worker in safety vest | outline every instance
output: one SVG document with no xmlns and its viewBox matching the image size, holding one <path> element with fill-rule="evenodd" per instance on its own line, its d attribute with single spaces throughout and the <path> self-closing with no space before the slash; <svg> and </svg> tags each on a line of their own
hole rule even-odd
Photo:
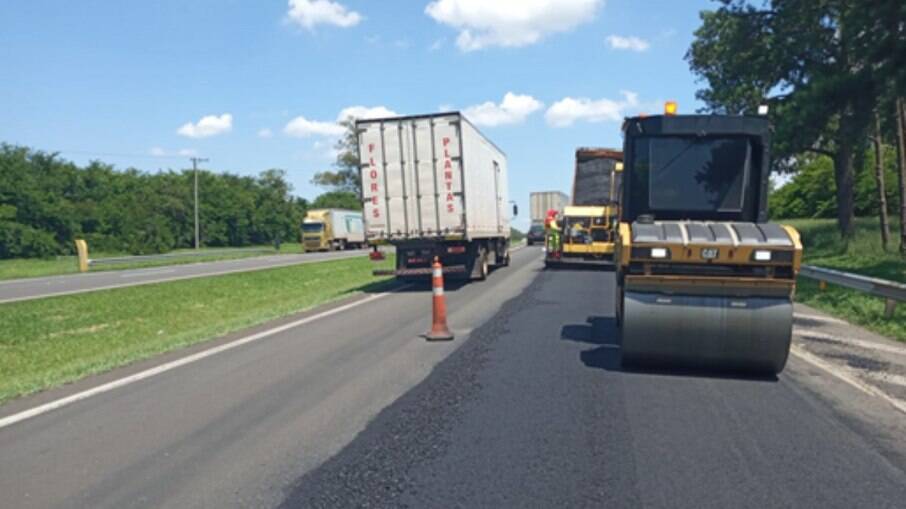
<svg viewBox="0 0 906 509">
<path fill-rule="evenodd" d="M 547 213 L 545 221 L 546 243 L 546 248 L 549 253 L 560 251 L 560 228 L 557 221 L 558 212 L 551 208 Z"/>
</svg>

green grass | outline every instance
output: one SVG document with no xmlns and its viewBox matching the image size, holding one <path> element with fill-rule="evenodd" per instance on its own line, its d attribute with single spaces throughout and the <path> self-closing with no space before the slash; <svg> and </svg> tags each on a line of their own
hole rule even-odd
<svg viewBox="0 0 906 509">
<path fill-rule="evenodd" d="M 887 252 L 882 249 L 880 231 L 877 218 L 857 218 L 855 238 L 847 244 L 841 240 L 834 220 L 816 219 L 780 220 L 776 222 L 793 225 L 800 231 L 803 241 L 804 263 L 894 281 L 906 283 L 906 260 L 898 254 L 898 224 L 891 225 L 892 240 Z M 900 303 L 892 319 L 883 318 L 884 300 L 860 292 L 830 285 L 827 290 L 821 292 L 816 281 L 799 277 L 796 300 L 879 333 L 906 342 L 906 303 Z"/>
<path fill-rule="evenodd" d="M 0 402 L 22 395 L 56 386 L 168 351 L 216 337 L 373 288 L 386 279 L 370 275 L 375 264 L 363 256 L 359 258 L 213 277 L 119 289 L 0 305 Z M 384 263 L 391 267 L 394 259 L 391 255 Z"/>
<path fill-rule="evenodd" d="M 0 260 L 0 280 L 48 276 L 78 273 L 78 259 L 74 256 L 62 256 L 49 259 L 16 259 Z M 91 268 L 91 272 L 132 269 L 227 260 L 274 254 L 297 254 L 303 252 L 300 243 L 286 243 L 281 245 L 281 250 L 268 253 L 263 251 L 254 252 L 212 253 L 208 256 L 198 256 L 182 258 L 176 258 L 109 265 L 101 265 Z M 98 259 L 108 257 L 129 256 L 121 253 L 102 253 L 90 252 L 90 257 Z M 193 250 L 176 250 L 172 254 L 191 252 Z M 223 248 L 210 248 L 214 250 Z"/>
</svg>

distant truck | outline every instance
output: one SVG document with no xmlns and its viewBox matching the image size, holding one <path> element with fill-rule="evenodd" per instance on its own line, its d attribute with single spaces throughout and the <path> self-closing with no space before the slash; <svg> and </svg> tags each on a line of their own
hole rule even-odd
<svg viewBox="0 0 906 509">
<path fill-rule="evenodd" d="M 338 209 L 317 209 L 308 211 L 301 227 L 302 244 L 304 251 L 327 251 L 351 249 L 358 249 L 365 246 L 365 238 L 363 218 L 362 212 L 358 211 Z"/>
<path fill-rule="evenodd" d="M 542 224 L 547 216 L 548 210 L 554 210 L 561 212 L 569 203 L 569 196 L 563 192 L 557 191 L 547 191 L 543 192 L 534 192 L 530 193 L 530 218 L 532 224 Z"/>
<path fill-rule="evenodd" d="M 391 271 L 374 271 L 379 274 L 390 272 L 400 278 L 430 276 L 433 257 L 439 257 L 445 272 L 475 279 L 485 279 L 492 265 L 504 266 L 508 264 L 510 235 L 506 156 L 458 112 L 444 113 L 357 121 L 366 239 L 373 245 L 390 244 L 396 247 L 396 269 Z"/>
</svg>

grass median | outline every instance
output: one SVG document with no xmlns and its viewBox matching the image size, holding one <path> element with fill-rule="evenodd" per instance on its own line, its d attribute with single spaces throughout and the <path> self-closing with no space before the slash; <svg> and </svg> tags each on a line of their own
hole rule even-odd
<svg viewBox="0 0 906 509">
<path fill-rule="evenodd" d="M 856 237 L 847 244 L 841 240 L 835 221 L 827 219 L 780 220 L 776 222 L 793 225 L 801 232 L 804 248 L 804 263 L 898 282 L 906 283 L 906 260 L 899 255 L 897 240 L 898 224 L 891 225 L 892 240 L 887 252 L 882 248 L 877 218 L 858 218 L 856 222 Z M 884 318 L 884 300 L 864 293 L 832 285 L 822 291 L 816 281 L 800 276 L 797 289 L 797 301 L 801 302 L 894 339 L 906 342 L 906 303 L 899 304 L 892 318 Z"/>
<path fill-rule="evenodd" d="M 95 266 L 91 268 L 91 272 L 132 269 L 231 260 L 270 255 L 298 254 L 303 252 L 300 243 L 283 243 L 279 252 L 268 246 L 252 247 L 245 251 L 238 250 L 231 252 L 217 252 L 226 248 L 217 248 L 201 249 L 201 255 L 190 249 L 179 250 L 168 253 L 175 256 L 154 260 L 147 260 Z M 60 275 L 78 273 L 78 259 L 74 256 L 58 256 L 53 258 L 37 259 L 16 259 L 0 260 L 0 281 L 14 279 Z M 130 256 L 122 253 L 99 253 L 91 252 L 89 257 L 98 259 L 115 257 Z M 179 254 L 187 254 L 192 256 L 178 257 Z"/>
<path fill-rule="evenodd" d="M 110 290 L 38 300 L 0 304 L 0 402 L 22 395 L 53 387 L 155 355 L 216 337 L 374 288 L 387 279 L 370 275 L 375 264 L 363 256 L 352 259 Z M 384 263 L 391 267 L 394 259 L 391 255 Z"/>
</svg>

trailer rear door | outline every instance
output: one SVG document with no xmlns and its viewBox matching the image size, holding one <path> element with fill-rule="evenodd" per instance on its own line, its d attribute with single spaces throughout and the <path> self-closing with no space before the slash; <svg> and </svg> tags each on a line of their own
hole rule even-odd
<svg viewBox="0 0 906 509">
<path fill-rule="evenodd" d="M 464 232 L 460 130 L 459 115 L 445 115 L 368 121 L 359 123 L 359 143 L 362 166 L 362 184 L 365 219 L 369 238 L 399 239 L 433 237 Z"/>
</svg>

